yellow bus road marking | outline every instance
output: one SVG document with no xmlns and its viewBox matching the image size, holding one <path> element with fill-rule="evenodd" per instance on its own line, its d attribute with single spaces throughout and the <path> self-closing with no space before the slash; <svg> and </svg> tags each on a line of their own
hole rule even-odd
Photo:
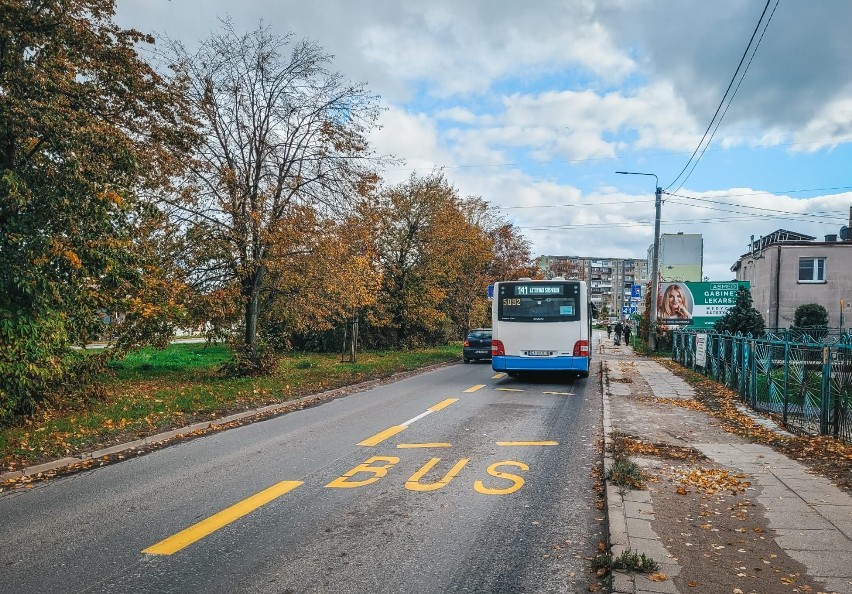
<svg viewBox="0 0 852 594">
<path fill-rule="evenodd" d="M 543 394 L 556 395 L 574 395 L 574 393 L 566 392 L 545 391 L 544 391 Z"/>
<path fill-rule="evenodd" d="M 447 448 L 451 447 L 451 443 L 441 442 L 435 442 L 433 443 L 412 443 L 398 444 L 396 447 L 399 449 L 405 449 L 428 448 Z"/>
<path fill-rule="evenodd" d="M 393 426 L 359 443 L 358 445 L 367 446 L 374 446 L 404 430 L 407 426 L 403 425 L 399 425 L 397 426 Z"/>
<path fill-rule="evenodd" d="M 499 441 L 495 443 L 499 446 L 555 446 L 560 444 L 556 441 Z"/>
<path fill-rule="evenodd" d="M 523 392 L 526 391 L 522 389 L 502 388 L 497 388 L 495 389 L 499 391 L 514 392 Z"/>
<path fill-rule="evenodd" d="M 445 408 L 458 401 L 458 399 L 454 398 L 449 398 L 427 409 L 432 412 L 436 412 L 441 410 Z"/>
<path fill-rule="evenodd" d="M 464 389 L 464 393 L 473 393 L 486 386 L 483 384 L 479 384 L 481 385 L 475 385 L 465 390 Z"/>
<path fill-rule="evenodd" d="M 358 443 L 358 445 L 365 446 L 375 446 L 402 431 L 416 421 L 421 419 L 431 413 L 439 411 L 458 401 L 458 398 L 448 398 L 430 407 L 424 412 L 417 416 L 404 422 L 400 425 L 393 426 L 363 441 Z"/>
<path fill-rule="evenodd" d="M 201 539 L 303 484 L 303 481 L 282 481 L 219 512 L 144 550 L 143 553 L 155 555 L 170 555 L 177 552 Z"/>
<path fill-rule="evenodd" d="M 490 379 L 500 379 L 506 376 L 506 374 L 501 372 L 497 373 Z"/>
</svg>

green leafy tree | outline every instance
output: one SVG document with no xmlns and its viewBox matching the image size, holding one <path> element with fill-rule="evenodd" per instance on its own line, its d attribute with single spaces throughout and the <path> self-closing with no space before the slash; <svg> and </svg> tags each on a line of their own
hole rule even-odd
<svg viewBox="0 0 852 594">
<path fill-rule="evenodd" d="M 812 303 L 810 304 L 804 304 L 797 307 L 794 313 L 794 326 L 798 328 L 824 328 L 828 326 L 829 314 L 825 307 L 819 304 Z"/>
<path fill-rule="evenodd" d="M 353 84 L 329 69 L 331 57 L 313 42 L 277 36 L 264 26 L 242 35 L 228 22 L 190 54 L 178 41 L 170 44 L 179 73 L 189 83 L 189 97 L 204 136 L 182 192 L 163 200 L 163 207 L 184 223 L 188 252 L 185 265 L 195 290 L 202 296 L 228 296 L 227 307 L 217 307 L 217 319 L 227 328 L 238 329 L 233 341 L 239 374 L 265 373 L 275 364 L 258 328 L 266 319 L 284 323 L 288 316 L 266 315 L 277 297 L 290 291 L 287 285 L 307 259 L 315 266 L 326 259 L 310 257 L 318 247 L 305 231 L 322 229 L 331 221 L 340 221 L 350 212 L 373 168 L 382 161 L 370 149 L 366 138 L 380 114 L 376 98 L 361 85 Z M 324 271 L 327 279 L 336 272 L 333 266 Z"/>
<path fill-rule="evenodd" d="M 760 312 L 753 307 L 750 289 L 740 284 L 738 290 L 735 305 L 729 309 L 723 317 L 716 321 L 714 329 L 721 332 L 727 331 L 733 334 L 739 332 L 744 335 L 749 334 L 756 337 L 762 336 L 765 332 L 765 324 Z"/>
<path fill-rule="evenodd" d="M 174 298 L 180 290 L 158 264 L 159 252 L 151 242 L 163 235 L 162 220 L 139 196 L 162 187 L 178 170 L 181 154 L 193 140 L 192 129 L 185 123 L 181 88 L 166 81 L 136 54 L 136 44 L 153 42 L 152 38 L 134 30 L 124 30 L 113 24 L 114 0 L 5 0 L 0 7 L 0 245 L 0 423 L 31 409 L 43 398 L 55 398 L 93 377 L 80 370 L 96 367 L 105 357 L 75 357 L 70 347 L 102 332 L 105 316 L 123 322 L 109 326 L 119 350 L 162 337 L 170 331 L 169 320 L 181 310 Z"/>
</svg>

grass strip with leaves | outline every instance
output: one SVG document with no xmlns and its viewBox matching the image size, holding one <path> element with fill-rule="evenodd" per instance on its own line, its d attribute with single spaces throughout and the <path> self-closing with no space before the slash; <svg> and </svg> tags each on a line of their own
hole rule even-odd
<svg viewBox="0 0 852 594">
<path fill-rule="evenodd" d="M 291 353 L 284 356 L 276 373 L 266 377 L 235 378 L 226 376 L 219 370 L 231 358 L 227 347 L 221 345 L 173 344 L 162 350 L 146 349 L 111 364 L 111 371 L 102 378 L 102 397 L 67 401 L 43 408 L 16 425 L 0 429 L 0 472 L 17 470 L 40 463 L 150 436 L 160 432 L 272 404 L 288 402 L 308 395 L 353 385 L 436 364 L 461 360 L 461 344 L 453 344 L 436 348 L 401 351 L 372 351 L 358 353 L 357 363 L 341 362 L 339 354 Z"/>
</svg>

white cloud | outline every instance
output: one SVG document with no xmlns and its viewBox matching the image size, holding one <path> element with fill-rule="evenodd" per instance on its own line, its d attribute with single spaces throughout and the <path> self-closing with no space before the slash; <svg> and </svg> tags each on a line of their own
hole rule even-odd
<svg viewBox="0 0 852 594">
<path fill-rule="evenodd" d="M 507 0 L 436 0 L 427 4 L 384 0 L 283 4 L 245 0 L 233 15 L 237 28 L 252 29 L 261 18 L 277 32 L 315 39 L 334 56 L 332 67 L 354 81 L 365 81 L 388 107 L 381 120 L 384 128 L 371 135 L 375 150 L 405 158 L 406 164 L 383 172 L 388 183 L 405 179 L 413 169 L 425 173 L 439 166 L 463 195 L 477 195 L 500 207 L 528 206 L 503 211 L 530 237 L 536 253 L 644 258 L 653 233 L 653 190 L 647 181 L 612 175 L 617 170 L 655 172 L 664 186 L 681 170 L 710 122 L 763 6 L 739 0 L 660 2 L 649 0 L 539 0 L 534 6 Z M 809 198 L 761 193 L 757 189 L 848 187 L 848 164 L 852 151 L 852 37 L 848 33 L 852 4 L 845 0 L 824 0 L 817 9 L 808 3 L 782 2 L 710 148 L 680 194 L 736 204 L 729 206 L 668 198 L 663 207 L 663 232 L 701 232 L 705 239 L 705 275 L 715 279 L 731 278 L 729 268 L 746 248 L 750 237 L 785 228 L 821 237 L 847 223 L 850 194 Z M 235 9 L 221 0 L 139 0 L 118 5 L 122 24 L 146 31 L 164 31 L 191 44 L 217 27 L 216 18 Z M 749 215 L 702 209 L 698 204 L 753 213 Z M 830 220 L 804 216 L 819 211 L 835 213 Z"/>
</svg>

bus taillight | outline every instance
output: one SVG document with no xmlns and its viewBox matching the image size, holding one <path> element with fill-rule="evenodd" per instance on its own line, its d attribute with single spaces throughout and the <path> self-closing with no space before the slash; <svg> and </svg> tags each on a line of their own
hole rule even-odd
<svg viewBox="0 0 852 594">
<path fill-rule="evenodd" d="M 589 342 L 585 340 L 580 340 L 575 343 L 573 351 L 573 356 L 577 357 L 582 356 L 589 356 Z"/>
<path fill-rule="evenodd" d="M 503 343 L 499 340 L 492 340 L 492 356 L 505 356 L 505 349 Z"/>
</svg>

